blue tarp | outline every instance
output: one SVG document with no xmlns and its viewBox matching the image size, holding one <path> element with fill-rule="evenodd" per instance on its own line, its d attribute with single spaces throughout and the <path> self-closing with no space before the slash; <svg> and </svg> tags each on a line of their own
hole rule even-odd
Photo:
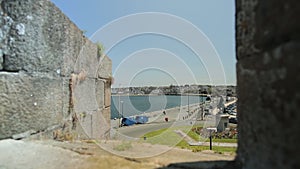
<svg viewBox="0 0 300 169">
<path fill-rule="evenodd" d="M 123 118 L 122 121 L 122 125 L 127 126 L 133 125 L 137 123 L 136 122 L 135 119 L 130 117 L 125 117 L 127 118 Z"/>
<path fill-rule="evenodd" d="M 135 118 L 137 124 L 143 124 L 148 122 L 148 117 L 146 116 L 136 116 L 136 120 Z"/>
<path fill-rule="evenodd" d="M 146 116 L 138 116 L 134 117 L 126 117 L 122 119 L 122 126 L 128 126 L 136 124 L 143 124 L 148 122 L 148 117 Z"/>
</svg>

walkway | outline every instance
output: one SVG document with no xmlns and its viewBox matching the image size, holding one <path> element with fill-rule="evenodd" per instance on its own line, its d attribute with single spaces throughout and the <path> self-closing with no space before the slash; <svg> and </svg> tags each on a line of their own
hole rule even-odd
<svg viewBox="0 0 300 169">
<path fill-rule="evenodd" d="M 132 146 L 125 150 L 120 150 L 120 153 L 124 153 L 126 156 L 115 155 L 104 150 L 94 143 L 88 143 L 76 141 L 77 142 L 56 142 L 51 140 L 35 141 L 0 140 L 0 168 L 11 169 L 45 168 L 50 169 L 64 168 L 65 169 L 83 169 L 87 168 L 91 169 L 106 168 L 114 169 L 127 168 L 152 169 L 157 168 L 193 168 L 198 169 L 201 164 L 199 161 L 203 161 L 203 165 L 211 161 L 221 160 L 227 162 L 229 162 L 234 159 L 234 155 L 227 155 L 208 152 L 201 152 L 193 153 L 188 150 L 166 147 L 168 146 L 146 144 L 144 143 L 132 143 Z M 151 156 L 143 158 L 133 158 L 137 151 L 152 152 L 156 150 L 163 152 L 156 156 Z M 113 141 L 106 141 L 106 145 L 118 146 L 121 142 L 117 143 Z M 215 167 L 216 162 L 211 162 Z M 180 159 L 178 156 L 180 153 Z"/>
<path fill-rule="evenodd" d="M 180 130 L 175 130 L 174 132 L 181 136 L 190 146 L 209 146 L 209 142 L 197 142 L 193 139 L 187 135 L 187 134 Z M 237 147 L 237 143 L 225 143 L 214 142 L 213 141 L 212 146 L 229 147 Z"/>
</svg>

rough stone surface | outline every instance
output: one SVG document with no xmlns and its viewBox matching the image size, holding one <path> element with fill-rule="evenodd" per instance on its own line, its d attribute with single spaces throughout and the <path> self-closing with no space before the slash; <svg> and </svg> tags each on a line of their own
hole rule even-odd
<svg viewBox="0 0 300 169">
<path fill-rule="evenodd" d="M 87 39 L 83 45 L 82 45 L 77 57 L 74 68 L 73 68 L 75 73 L 78 74 L 82 72 L 84 72 L 85 73 L 87 78 L 98 78 L 97 75 L 97 71 L 99 66 L 101 65 L 108 68 L 105 69 L 109 70 L 109 65 L 104 65 L 100 63 L 101 61 L 99 57 L 97 55 L 97 46 L 90 41 L 88 40 Z"/>
<path fill-rule="evenodd" d="M 105 107 L 104 106 L 105 104 L 104 105 L 105 91 L 104 93 L 105 89 L 105 82 L 102 80 L 96 80 L 96 92 L 95 90 L 97 102 L 99 106 L 101 109 Z M 101 107 L 102 105 L 103 107 Z"/>
<path fill-rule="evenodd" d="M 98 71 L 98 77 L 108 79 L 112 78 L 112 74 L 111 71 L 108 71 L 112 69 L 109 67 L 112 65 L 112 61 L 107 56 L 103 56 L 102 55 L 101 60 Z M 110 65 L 110 66 L 106 66 L 109 65 Z"/>
<path fill-rule="evenodd" d="M 99 108 L 98 107 L 96 96 L 95 87 L 96 89 L 96 85 L 95 79 L 85 79 L 84 81 L 80 82 L 75 86 L 74 93 L 74 111 L 78 113 L 85 112 L 87 113 L 95 111 Z"/>
<path fill-rule="evenodd" d="M 105 95 L 104 105 L 106 108 L 111 106 L 111 92 L 110 83 L 108 82 L 106 83 L 105 84 L 105 90 L 104 97 Z"/>
<path fill-rule="evenodd" d="M 98 57 L 97 46 L 83 36 L 82 31 L 73 23 L 56 7 L 48 0 L 0 0 L 0 96 L 0 139 L 9 138 L 13 136 L 24 136 L 22 134 L 32 130 L 37 132 L 46 131 L 53 126 L 60 126 L 62 130 L 71 130 L 75 133 L 79 131 L 78 122 L 83 119 L 83 114 L 93 114 L 95 117 L 93 124 L 86 122 L 85 126 L 89 126 L 89 128 L 97 128 L 93 134 L 98 138 L 106 133 L 109 119 L 104 119 L 103 112 L 104 108 L 110 106 L 110 97 L 104 101 L 105 95 L 110 94 L 107 90 L 110 88 L 110 82 L 107 77 L 111 77 L 111 60 L 106 56 L 102 57 Z M 102 125 L 105 125 L 102 132 L 101 129 Z M 98 81 L 103 82 L 98 85 Z M 110 118 L 106 114 L 105 118 Z"/>
<path fill-rule="evenodd" d="M 300 12 L 299 8 L 300 4 L 300 1 L 296 0 L 280 1 L 282 0 L 273 0 L 271 4 L 269 1 L 263 1 L 258 3 L 256 7 L 255 14 L 255 20 L 257 27 L 255 35 L 255 45 L 260 49 L 271 49 L 282 44 L 282 43 L 291 41 L 295 40 L 299 40 L 300 36 L 300 26 L 298 17 L 294 16 L 300 16 Z"/>
<path fill-rule="evenodd" d="M 242 1 L 236 1 L 237 14 L 236 15 L 237 62 L 238 109 L 239 129 L 239 139 L 237 160 L 241 165 L 243 169 L 267 169 L 282 168 L 289 169 L 300 168 L 299 160 L 300 161 L 299 155 L 300 147 L 296 145 L 300 138 L 298 134 L 300 126 L 300 115 L 298 112 L 300 108 L 300 90 L 299 92 L 300 81 L 299 50 L 300 46 L 299 27 L 300 25 L 297 19 L 299 15 L 300 7 L 299 2 L 294 0 L 280 1 L 269 1 L 244 0 Z"/>
<path fill-rule="evenodd" d="M 29 76 L 22 73 L 12 73 L 0 72 L 0 111 L 1 116 L 0 139 L 6 138 L 14 134 L 21 133 L 33 129 L 36 131 L 43 130 L 52 125 L 59 124 L 63 118 L 62 106 L 67 110 L 68 108 L 68 103 L 66 97 L 63 93 L 63 90 L 68 90 L 68 86 L 63 86 L 63 80 L 60 78 L 55 78 L 44 75 Z"/>
<path fill-rule="evenodd" d="M 110 119 L 111 115 L 110 111 L 110 107 L 104 109 L 102 110 L 103 114 L 102 112 L 104 118 L 106 122 L 106 123 L 110 125 L 110 121 L 112 121 Z"/>
<path fill-rule="evenodd" d="M 0 49 L 0 70 L 4 69 L 3 68 L 3 62 L 2 51 Z"/>
<path fill-rule="evenodd" d="M 110 126 L 110 121 L 104 118 L 107 118 L 106 113 L 107 115 L 107 111 L 99 109 L 100 110 L 91 112 L 85 114 L 83 118 L 80 119 L 80 123 L 79 123 L 81 128 L 80 130 L 84 131 L 85 136 L 82 135 L 81 138 L 85 138 L 102 139 L 108 139 L 110 135 L 109 136 Z M 110 114 L 110 109 L 109 112 Z"/>
<path fill-rule="evenodd" d="M 27 138 L 31 136 L 33 134 L 37 133 L 37 131 L 32 130 L 28 130 L 30 131 L 27 131 L 23 133 L 13 135 L 12 138 L 17 140 L 20 139 Z"/>
<path fill-rule="evenodd" d="M 3 33 L 3 37 L 1 45 L 4 50 L 4 58 L 3 69 L 10 71 L 18 71 L 22 70 L 28 72 L 46 72 L 54 74 L 57 74 L 57 70 L 60 70 L 62 75 L 68 76 L 73 70 L 73 66 L 84 43 L 84 38 L 81 31 L 48 0 L 26 0 L 22 1 L 16 0 L 11 1 L 1 1 L 3 14 L 1 16 L 3 24 L 1 29 Z"/>
</svg>

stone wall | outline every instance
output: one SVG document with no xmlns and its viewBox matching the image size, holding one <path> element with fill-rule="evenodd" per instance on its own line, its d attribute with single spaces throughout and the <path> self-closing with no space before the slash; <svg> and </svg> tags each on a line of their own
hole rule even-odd
<svg viewBox="0 0 300 169">
<path fill-rule="evenodd" d="M 269 169 L 280 168 L 291 169 L 300 168 L 299 163 L 300 159 L 299 155 L 300 149 L 297 144 L 300 139 L 299 131 L 300 127 L 300 92 L 299 88 L 300 84 L 300 56 L 300 26 L 299 22 L 300 10 L 300 1 L 296 0 L 265 0 L 261 1 L 255 0 L 236 0 L 236 49 L 238 63 L 237 64 L 238 107 L 239 133 L 238 153 L 237 160 L 241 165 L 243 169 Z"/>
<path fill-rule="evenodd" d="M 36 133 L 51 130 L 62 130 L 61 132 L 71 131 L 82 136 L 85 133 L 94 138 L 103 138 L 108 136 L 110 125 L 110 94 L 111 72 L 111 60 L 106 56 L 100 56 L 97 46 L 91 42 L 85 37 L 80 29 L 74 24 L 56 7 L 48 0 L 0 0 L 0 110 L 0 139 L 9 138 L 23 132 Z M 89 131 L 95 130 L 92 136 Z M 85 118 L 90 118 L 94 120 L 85 120 Z"/>
</svg>

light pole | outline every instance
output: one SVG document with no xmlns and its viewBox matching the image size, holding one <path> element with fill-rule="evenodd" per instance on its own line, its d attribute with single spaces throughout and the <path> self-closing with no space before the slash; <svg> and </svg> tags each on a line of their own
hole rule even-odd
<svg viewBox="0 0 300 169">
<path fill-rule="evenodd" d="M 203 96 L 201 96 L 201 120 L 204 120 L 204 105 Z"/>
<path fill-rule="evenodd" d="M 124 118 L 123 113 L 123 103 L 125 102 L 121 101 L 121 108 L 122 108 L 121 110 L 122 116 L 120 117 Z"/>
<path fill-rule="evenodd" d="M 120 90 L 121 88 L 121 84 L 119 84 L 119 93 L 118 91 L 119 97 L 118 110 L 118 114 L 119 124 L 119 128 L 120 126 L 120 96 L 121 94 Z"/>
<path fill-rule="evenodd" d="M 188 114 L 189 112 L 189 92 L 188 94 Z"/>
</svg>

